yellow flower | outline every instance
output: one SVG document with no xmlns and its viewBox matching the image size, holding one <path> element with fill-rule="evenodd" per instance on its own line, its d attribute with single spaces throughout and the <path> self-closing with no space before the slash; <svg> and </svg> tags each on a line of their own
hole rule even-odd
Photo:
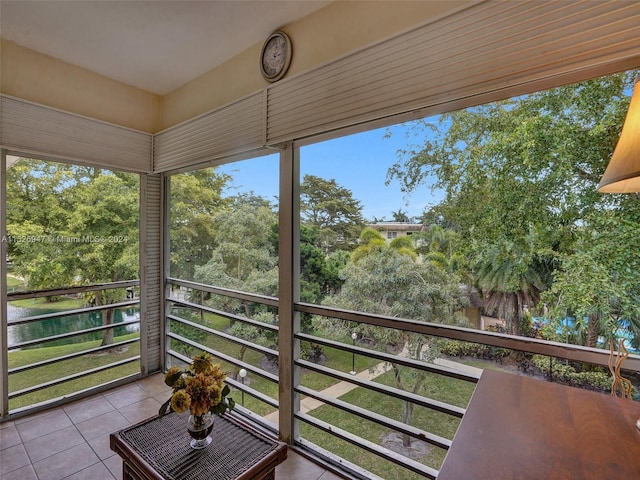
<svg viewBox="0 0 640 480">
<path fill-rule="evenodd" d="M 222 385 L 226 378 L 226 373 L 222 371 L 220 365 L 216 364 L 211 366 L 213 367 L 212 368 L 210 373 L 209 374 L 218 385 L 222 386 Z"/>
<path fill-rule="evenodd" d="M 210 405 L 213 406 L 217 405 L 222 399 L 222 387 L 219 385 L 215 385 L 213 384 L 208 386 L 208 400 Z"/>
<path fill-rule="evenodd" d="M 208 388 L 209 386 L 209 377 L 201 373 L 199 373 L 194 376 L 187 378 L 185 390 L 191 398 L 191 415 L 201 415 L 209 411 L 210 407 L 212 406 L 209 402 Z"/>
<path fill-rule="evenodd" d="M 195 374 L 210 374 L 214 368 L 212 357 L 208 353 L 204 352 L 200 355 L 193 357 L 192 368 Z"/>
<path fill-rule="evenodd" d="M 171 398 L 171 405 L 172 409 L 178 413 L 181 413 L 185 411 L 190 408 L 191 404 L 191 397 L 183 390 L 179 390 L 173 394 Z"/>
</svg>

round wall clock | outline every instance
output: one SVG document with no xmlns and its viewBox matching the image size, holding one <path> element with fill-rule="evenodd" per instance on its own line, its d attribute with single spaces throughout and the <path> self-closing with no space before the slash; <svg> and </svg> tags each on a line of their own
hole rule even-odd
<svg viewBox="0 0 640 480">
<path fill-rule="evenodd" d="M 264 78 L 270 82 L 275 82 L 285 75 L 289 67 L 291 59 L 292 53 L 291 43 L 289 38 L 283 31 L 276 31 L 267 38 L 263 46 L 260 58 L 260 70 Z"/>
</svg>

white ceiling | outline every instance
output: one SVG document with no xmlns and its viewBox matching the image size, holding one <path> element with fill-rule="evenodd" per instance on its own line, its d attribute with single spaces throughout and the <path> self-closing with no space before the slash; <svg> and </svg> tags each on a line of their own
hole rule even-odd
<svg viewBox="0 0 640 480">
<path fill-rule="evenodd" d="M 272 31 L 307 15 L 328 4 L 327 0 L 50 0 L 0 0 L 0 36 L 23 46 L 153 93 L 163 95 L 168 93 L 254 45 L 262 42 Z"/>
</svg>

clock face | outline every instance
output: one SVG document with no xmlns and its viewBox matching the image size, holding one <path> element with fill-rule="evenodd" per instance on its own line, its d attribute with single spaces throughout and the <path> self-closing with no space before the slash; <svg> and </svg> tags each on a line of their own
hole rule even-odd
<svg viewBox="0 0 640 480">
<path fill-rule="evenodd" d="M 263 46 L 261 58 L 261 71 L 265 79 L 272 82 L 278 80 L 285 74 L 290 62 L 291 54 L 291 46 L 288 38 L 283 32 L 276 32 L 269 37 Z"/>
</svg>

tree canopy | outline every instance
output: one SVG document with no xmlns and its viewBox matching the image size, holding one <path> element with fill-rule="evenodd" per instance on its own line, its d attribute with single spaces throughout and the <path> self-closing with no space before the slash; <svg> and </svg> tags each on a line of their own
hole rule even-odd
<svg viewBox="0 0 640 480">
<path fill-rule="evenodd" d="M 7 171 L 7 230 L 9 234 L 8 254 L 13 261 L 15 271 L 25 279 L 29 288 L 35 289 L 67 286 L 73 284 L 89 284 L 134 279 L 138 278 L 138 237 L 139 181 L 136 175 L 24 158 Z"/>
<path fill-rule="evenodd" d="M 324 252 L 332 252 L 339 249 L 348 250 L 354 247 L 357 239 L 364 224 L 364 220 L 362 216 L 362 206 L 360 202 L 353 198 L 352 192 L 348 189 L 339 185 L 335 179 L 328 180 L 312 175 L 305 175 L 300 188 L 300 211 L 303 222 L 318 228 L 319 238 Z"/>
<path fill-rule="evenodd" d="M 592 327 L 601 334 L 599 318 L 605 313 L 630 320 L 638 318 L 637 287 L 640 282 L 640 270 L 631 268 L 635 248 L 619 240 L 638 238 L 640 205 L 636 195 L 604 195 L 597 192 L 596 187 L 616 144 L 627 109 L 635 72 L 626 72 L 442 115 L 437 123 L 417 122 L 414 127 L 423 131 L 424 144 L 399 152 L 399 159 L 388 171 L 388 180 L 397 178 L 408 192 L 431 177 L 437 178 L 434 187 L 445 191 L 444 200 L 424 216 L 456 232 L 466 264 L 484 294 L 488 311 L 510 321 L 516 334 L 524 305 L 535 306 L 543 291 L 545 301 L 555 306 L 551 313 L 555 315 L 582 313 L 593 318 Z M 585 301 L 596 277 L 602 286 L 599 294 Z M 609 234 L 615 231 L 617 236 L 618 249 Z"/>
</svg>

